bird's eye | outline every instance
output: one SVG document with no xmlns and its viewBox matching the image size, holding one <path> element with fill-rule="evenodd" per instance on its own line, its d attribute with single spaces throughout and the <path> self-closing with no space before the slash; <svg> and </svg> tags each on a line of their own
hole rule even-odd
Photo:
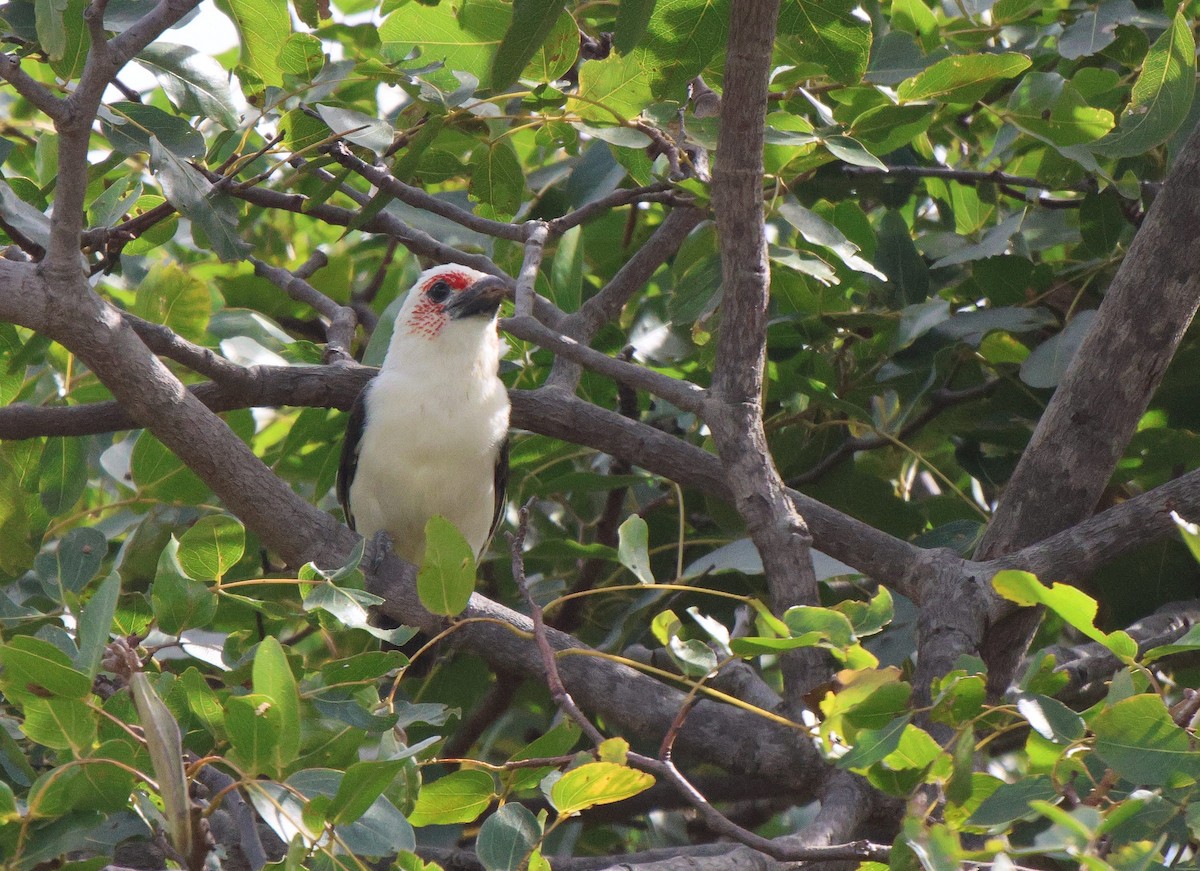
<svg viewBox="0 0 1200 871">
<path fill-rule="evenodd" d="M 452 290 L 449 284 L 443 280 L 437 280 L 426 292 L 427 297 L 434 303 L 442 303 L 446 301 L 451 294 Z"/>
</svg>

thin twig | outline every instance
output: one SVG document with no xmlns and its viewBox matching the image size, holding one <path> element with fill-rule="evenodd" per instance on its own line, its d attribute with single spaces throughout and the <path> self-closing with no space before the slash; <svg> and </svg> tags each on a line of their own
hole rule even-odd
<svg viewBox="0 0 1200 871">
<path fill-rule="evenodd" d="M 817 480 L 845 459 L 855 453 L 895 445 L 896 441 L 904 441 L 947 409 L 992 394 L 1001 383 L 1001 379 L 995 378 L 970 387 L 957 390 L 943 388 L 930 393 L 928 406 L 901 427 L 895 436 L 874 435 L 848 438 L 803 473 L 790 477 L 788 485 L 794 487 L 813 482 Z"/>
<path fill-rule="evenodd" d="M 647 391 L 669 401 L 681 409 L 698 413 L 704 409 L 707 395 L 705 390 L 689 381 L 669 377 L 647 368 L 611 357 L 552 330 L 531 317 L 517 317 L 503 321 L 502 326 L 505 331 L 516 337 L 538 345 L 580 365 L 633 387 Z"/>
<path fill-rule="evenodd" d="M 691 199 L 675 191 L 669 183 L 657 182 L 652 184 L 636 188 L 620 189 L 591 202 L 560 217 L 547 222 L 551 236 L 558 236 L 570 229 L 606 214 L 619 207 L 644 202 L 657 202 L 675 205 L 690 205 Z"/>
<path fill-rule="evenodd" d="M 530 504 L 535 500 L 531 499 L 520 509 L 517 533 L 505 533 L 510 545 L 514 579 L 529 608 L 537 647 L 542 659 L 545 679 L 553 700 L 564 714 L 577 723 L 594 746 L 598 746 L 604 741 L 604 737 L 579 708 L 564 685 L 558 670 L 554 650 L 548 640 L 541 608 L 534 599 L 526 578 L 524 565 L 523 546 L 528 530 Z"/>
<path fill-rule="evenodd" d="M 468 229 L 498 238 L 521 242 L 526 240 L 528 231 L 525 226 L 483 218 L 402 181 L 381 168 L 370 164 L 353 155 L 345 144 L 339 141 L 328 147 L 328 152 L 338 163 L 354 172 L 381 190 L 409 205 L 448 219 Z"/>
<path fill-rule="evenodd" d="M 384 255 L 370 282 L 362 289 L 353 293 L 353 301 L 369 305 L 373 303 L 382 286 L 400 243 L 397 239 L 391 238 L 388 242 Z"/>
<path fill-rule="evenodd" d="M 269 265 L 251 255 L 256 275 L 266 278 L 286 292 L 289 296 L 310 306 L 330 322 L 325 329 L 326 339 L 325 363 L 353 360 L 350 349 L 358 320 L 352 308 L 341 305 L 316 289 L 303 278 L 300 273 Z M 324 253 L 317 250 L 301 268 L 309 275 L 328 262 Z"/>
</svg>

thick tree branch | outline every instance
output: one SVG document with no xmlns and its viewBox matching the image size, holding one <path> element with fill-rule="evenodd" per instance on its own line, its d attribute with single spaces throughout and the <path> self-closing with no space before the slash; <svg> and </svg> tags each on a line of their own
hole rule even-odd
<svg viewBox="0 0 1200 871">
<path fill-rule="evenodd" d="M 162 0 L 136 23 L 111 41 L 105 41 L 102 21 L 107 0 L 94 0 L 83 13 L 92 41 L 76 88 L 66 100 L 61 113 L 54 120 L 59 135 L 57 188 L 51 219 L 51 233 L 45 264 L 48 273 L 66 278 L 82 270 L 80 252 L 88 177 L 86 171 L 91 129 L 105 89 L 128 61 L 199 4 L 200 0 Z"/>
<path fill-rule="evenodd" d="M 818 603 L 817 583 L 810 553 L 811 536 L 803 518 L 796 511 L 770 455 L 763 424 L 761 398 L 766 347 L 766 314 L 769 297 L 769 273 L 762 193 L 764 132 L 771 53 L 779 7 L 777 0 L 740 5 L 732 12 L 713 195 L 723 273 L 722 313 L 711 397 L 703 417 L 711 430 L 736 507 L 745 522 L 763 561 L 774 610 L 780 615 L 794 605 Z M 825 677 L 822 660 L 811 649 L 782 655 L 786 701 L 798 712 L 804 693 Z"/>
<path fill-rule="evenodd" d="M 978 552 L 983 557 L 997 556 L 1074 525 L 1091 514 L 1194 315 L 1200 300 L 1200 248 L 1195 244 L 1193 228 L 1200 225 L 1200 131 L 1188 139 L 1114 277 L 1094 321 L 1044 413 L 1005 490 Z M 1037 613 L 1030 610 L 990 629 L 983 647 L 993 691 L 1005 689 L 1036 625 Z"/>
</svg>

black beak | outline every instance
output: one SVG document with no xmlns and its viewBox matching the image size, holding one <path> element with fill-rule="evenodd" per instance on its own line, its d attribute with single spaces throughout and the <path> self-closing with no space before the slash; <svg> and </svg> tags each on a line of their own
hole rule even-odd
<svg viewBox="0 0 1200 871">
<path fill-rule="evenodd" d="M 446 311 L 453 320 L 474 316 L 494 317 L 509 288 L 504 280 L 495 276 L 487 276 L 480 279 L 465 289 L 453 295 L 446 305 Z"/>
</svg>

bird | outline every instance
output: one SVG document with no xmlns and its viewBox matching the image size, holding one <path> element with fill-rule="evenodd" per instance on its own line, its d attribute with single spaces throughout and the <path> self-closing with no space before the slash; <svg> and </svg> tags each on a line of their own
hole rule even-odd
<svg viewBox="0 0 1200 871">
<path fill-rule="evenodd" d="M 338 470 L 336 492 L 349 526 L 369 541 L 381 531 L 389 534 L 395 554 L 419 567 L 424 557 L 426 522 L 437 514 L 456 525 L 479 560 L 502 518 L 508 470 L 508 431 L 510 407 L 506 389 L 498 374 L 501 346 L 496 318 L 507 287 L 504 279 L 457 264 L 444 264 L 421 272 L 395 319 L 393 333 L 378 375 L 360 392 L 350 412 Z"/>
</svg>

